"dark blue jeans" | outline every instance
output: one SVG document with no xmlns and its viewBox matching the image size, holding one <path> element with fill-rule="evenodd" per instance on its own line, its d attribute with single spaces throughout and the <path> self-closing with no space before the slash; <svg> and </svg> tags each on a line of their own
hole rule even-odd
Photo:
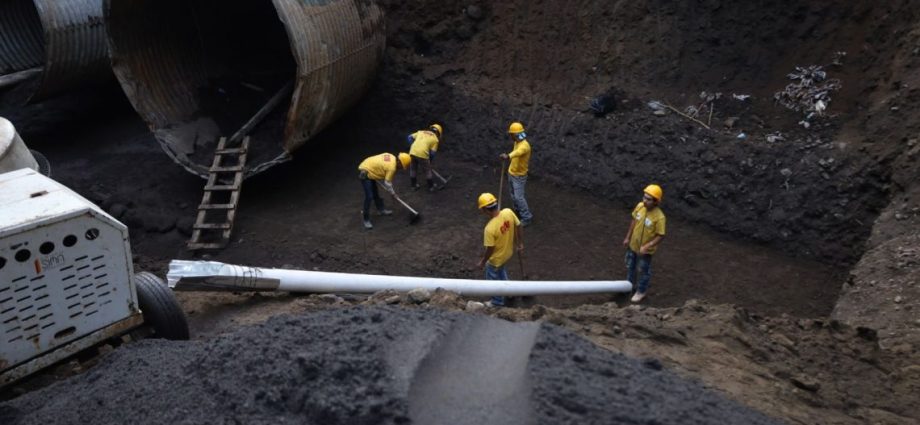
<svg viewBox="0 0 920 425">
<path fill-rule="evenodd" d="M 652 255 L 648 254 L 644 255 L 639 254 L 627 248 L 625 256 L 625 260 L 627 271 L 627 280 L 635 286 L 637 285 L 636 278 L 637 266 L 640 274 L 638 283 L 637 292 L 644 293 L 648 290 L 650 279 L 652 275 L 651 267 Z"/>
<path fill-rule="evenodd" d="M 495 267 L 488 263 L 486 263 L 485 274 L 485 280 L 509 280 L 506 268 L 504 266 L 500 267 Z M 492 304 L 496 306 L 505 306 L 505 297 L 501 296 L 493 296 L 491 299 Z"/>
<path fill-rule="evenodd" d="M 367 178 L 360 178 L 364 192 L 364 198 L 362 214 L 365 221 L 369 220 L 371 202 L 374 202 L 379 212 L 385 208 L 384 207 L 383 199 L 379 195 L 377 185 L 375 181 Z"/>
</svg>

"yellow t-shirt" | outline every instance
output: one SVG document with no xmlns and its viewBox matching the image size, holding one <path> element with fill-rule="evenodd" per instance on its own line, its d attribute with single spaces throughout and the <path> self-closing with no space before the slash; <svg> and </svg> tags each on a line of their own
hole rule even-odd
<svg viewBox="0 0 920 425">
<path fill-rule="evenodd" d="M 636 224 L 633 229 L 629 244 L 629 248 L 638 254 L 641 246 L 647 243 L 658 235 L 664 236 L 666 228 L 666 218 L 660 207 L 655 207 L 652 211 L 647 211 L 643 203 L 640 201 L 633 211 L 631 215 Z M 653 254 L 657 250 L 657 246 L 649 249 L 649 254 Z"/>
<path fill-rule="evenodd" d="M 394 155 L 387 153 L 384 153 L 366 158 L 359 166 L 358 169 L 361 170 L 366 171 L 369 179 L 374 180 L 381 180 L 392 181 L 397 169 L 397 159 Z"/>
<path fill-rule="evenodd" d="M 493 267 L 500 267 L 506 263 L 512 256 L 514 249 L 514 242 L 516 227 L 520 225 L 520 221 L 511 209 L 506 208 L 500 211 L 498 215 L 492 218 L 485 227 L 484 232 L 484 247 L 494 247 L 494 251 L 488 261 Z"/>
<path fill-rule="evenodd" d="M 437 152 L 439 140 L 435 133 L 427 130 L 420 130 L 413 134 L 414 140 L 410 148 L 410 154 L 417 157 L 425 159 L 429 159 L 429 151 Z"/>
<path fill-rule="evenodd" d="M 528 172 L 529 162 L 531 155 L 531 145 L 525 140 L 520 140 L 522 141 L 515 142 L 513 151 L 507 155 L 511 158 L 511 162 L 508 171 L 509 174 L 513 176 L 526 176 Z"/>
</svg>

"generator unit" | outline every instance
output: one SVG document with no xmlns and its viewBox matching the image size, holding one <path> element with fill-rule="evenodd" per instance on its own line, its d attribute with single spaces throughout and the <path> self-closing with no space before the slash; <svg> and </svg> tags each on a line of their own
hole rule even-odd
<svg viewBox="0 0 920 425">
<path fill-rule="evenodd" d="M 149 273 L 134 275 L 127 227 L 95 205 L 61 184 L 30 169 L 21 169 L 0 175 L 0 387 L 27 376 L 36 371 L 88 348 L 148 324 L 155 335 L 175 339 L 188 339 L 187 321 L 172 293 L 162 280 Z"/>
</svg>

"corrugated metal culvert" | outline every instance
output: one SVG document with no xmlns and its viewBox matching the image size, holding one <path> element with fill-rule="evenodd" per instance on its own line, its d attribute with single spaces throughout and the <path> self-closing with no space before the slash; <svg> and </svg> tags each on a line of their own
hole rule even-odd
<svg viewBox="0 0 920 425">
<path fill-rule="evenodd" d="M 177 162 L 193 173 L 205 176 L 219 137 L 233 135 L 274 96 L 290 84 L 294 90 L 282 94 L 285 100 L 251 134 L 248 175 L 252 175 L 289 158 L 291 153 L 337 118 L 367 90 L 383 56 L 385 45 L 385 28 L 381 9 L 370 0 L 277 0 L 269 1 L 173 0 L 106 0 L 104 8 L 114 71 L 132 104 L 149 125 L 166 152 Z"/>
<path fill-rule="evenodd" d="M 0 0 L 0 76 L 43 66 L 43 72 L 32 96 L 32 100 L 40 100 L 76 87 L 111 79 L 112 75 L 108 57 L 104 24 L 102 20 L 102 0 Z"/>
</svg>

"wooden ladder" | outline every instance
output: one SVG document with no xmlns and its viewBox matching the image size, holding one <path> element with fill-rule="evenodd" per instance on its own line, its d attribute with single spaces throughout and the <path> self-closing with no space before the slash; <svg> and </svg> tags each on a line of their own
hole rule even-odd
<svg viewBox="0 0 920 425">
<path fill-rule="evenodd" d="M 209 177 L 205 186 L 202 201 L 198 208 L 198 215 L 192 231 L 191 237 L 187 244 L 188 250 L 215 249 L 222 249 L 229 243 L 237 208 L 239 204 L 240 195 L 247 158 L 250 139 L 247 135 L 238 147 L 227 147 L 227 137 L 220 138 L 209 173 Z M 234 158 L 238 160 L 234 163 L 227 163 Z"/>
</svg>

